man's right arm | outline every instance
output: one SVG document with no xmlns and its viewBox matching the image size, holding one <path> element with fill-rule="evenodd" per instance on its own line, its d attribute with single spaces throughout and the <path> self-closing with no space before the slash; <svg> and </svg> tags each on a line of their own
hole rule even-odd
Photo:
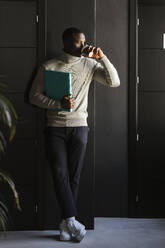
<svg viewBox="0 0 165 248">
<path fill-rule="evenodd" d="M 29 99 L 30 103 L 42 108 L 51 109 L 61 108 L 61 103 L 59 100 L 55 100 L 47 96 L 46 97 L 45 90 L 45 85 L 44 72 L 45 68 L 43 64 L 38 68 L 38 69 L 37 73 L 32 83 L 32 86 L 29 95 Z"/>
</svg>

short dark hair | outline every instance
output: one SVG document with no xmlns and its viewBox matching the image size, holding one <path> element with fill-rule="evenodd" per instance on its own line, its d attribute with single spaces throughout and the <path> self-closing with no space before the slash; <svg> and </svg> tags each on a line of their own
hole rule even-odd
<svg viewBox="0 0 165 248">
<path fill-rule="evenodd" d="M 72 27 L 65 29 L 62 35 L 63 42 L 64 41 L 65 41 L 69 39 L 73 36 L 73 34 L 83 33 L 83 31 L 75 27 Z"/>
</svg>

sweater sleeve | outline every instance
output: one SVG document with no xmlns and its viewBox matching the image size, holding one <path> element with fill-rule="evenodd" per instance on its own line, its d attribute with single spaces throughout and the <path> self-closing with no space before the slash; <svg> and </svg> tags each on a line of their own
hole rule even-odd
<svg viewBox="0 0 165 248">
<path fill-rule="evenodd" d="M 38 70 L 34 79 L 32 83 L 32 86 L 29 93 L 29 99 L 30 103 L 42 108 L 50 109 L 61 108 L 61 103 L 59 100 L 55 100 L 47 96 L 46 97 L 45 90 L 44 73 L 45 68 L 44 65 L 45 64 L 43 64 L 39 66 Z"/>
<path fill-rule="evenodd" d="M 107 86 L 112 87 L 118 87 L 120 85 L 120 81 L 117 70 L 116 69 L 112 63 L 109 60 L 105 54 L 104 55 L 100 60 L 97 60 L 100 62 L 96 62 L 95 68 L 93 76 L 93 79 Z"/>
</svg>

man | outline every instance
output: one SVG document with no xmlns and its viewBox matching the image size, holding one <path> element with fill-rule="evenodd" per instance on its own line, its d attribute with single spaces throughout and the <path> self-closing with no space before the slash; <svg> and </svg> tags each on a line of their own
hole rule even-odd
<svg viewBox="0 0 165 248">
<path fill-rule="evenodd" d="M 88 94 L 89 86 L 93 79 L 108 87 L 118 87 L 120 84 L 119 76 L 115 68 L 100 48 L 89 46 L 87 48 L 87 56 L 82 56 L 82 50 L 86 42 L 84 33 L 76 28 L 72 27 L 65 30 L 62 35 L 64 47 L 60 54 L 54 58 L 47 61 L 40 65 L 36 76 L 33 82 L 29 97 L 31 103 L 39 107 L 47 109 L 46 113 L 45 144 L 46 152 L 52 173 L 56 194 L 62 212 L 61 216 L 62 220 L 59 226 L 60 228 L 60 240 L 69 240 L 74 237 L 77 241 L 81 241 L 86 233 L 85 226 L 76 220 L 77 212 L 76 203 L 77 205 L 77 198 L 80 176 L 86 149 L 89 128 L 87 122 L 88 112 L 87 114 Z M 72 94 L 63 97 L 61 101 L 52 99 L 45 95 L 44 80 L 44 69 L 57 70 L 71 72 L 72 82 Z M 62 108 L 72 108 L 72 112 L 66 111 L 58 111 L 54 108 Z"/>
</svg>

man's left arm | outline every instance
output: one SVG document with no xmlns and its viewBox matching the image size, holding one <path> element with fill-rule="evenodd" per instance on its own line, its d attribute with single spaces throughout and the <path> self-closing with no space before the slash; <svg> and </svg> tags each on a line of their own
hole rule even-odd
<svg viewBox="0 0 165 248">
<path fill-rule="evenodd" d="M 102 50 L 99 48 L 95 48 L 94 52 L 92 57 L 96 59 L 99 62 L 96 62 L 95 69 L 93 76 L 93 79 L 107 86 L 112 87 L 116 87 L 120 86 L 120 81 L 118 73 L 116 69 L 112 63 L 110 61 L 105 54 L 103 54 Z"/>
</svg>

